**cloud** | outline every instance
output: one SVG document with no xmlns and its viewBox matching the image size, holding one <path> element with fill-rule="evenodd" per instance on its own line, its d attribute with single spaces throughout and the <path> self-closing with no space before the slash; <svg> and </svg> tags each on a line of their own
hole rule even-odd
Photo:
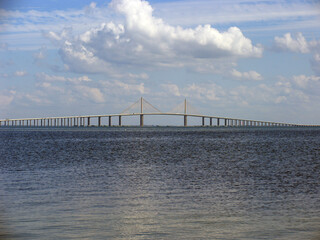
<svg viewBox="0 0 320 240">
<path fill-rule="evenodd" d="M 198 84 L 196 83 L 190 84 L 183 88 L 178 88 L 178 89 L 182 96 L 189 97 L 197 100 L 206 102 L 215 101 L 219 104 L 223 101 L 223 106 L 229 106 L 230 109 L 235 105 L 240 107 L 249 106 L 267 106 L 280 105 L 284 106 L 289 105 L 293 107 L 305 107 L 309 105 L 315 105 L 319 102 L 320 98 L 319 94 L 320 90 L 320 77 L 312 75 L 312 76 L 301 75 L 297 76 L 293 76 L 289 78 L 279 77 L 279 80 L 275 83 L 268 83 L 268 82 L 257 85 L 247 86 L 243 85 L 232 87 L 223 87 L 216 84 L 204 84 L 206 83 Z M 165 88 L 167 94 L 173 94 L 171 93 Z"/>
<path fill-rule="evenodd" d="M 289 105 L 293 108 L 303 107 L 311 103 L 312 100 L 318 101 L 316 95 L 310 95 L 306 89 L 301 89 L 293 83 L 292 79 L 280 78 L 280 80 L 274 84 L 260 84 L 256 86 L 238 86 L 226 91 L 227 98 L 225 98 L 225 103 L 231 106 L 235 104 L 237 106 L 244 107 L 255 106 L 257 107 L 262 105 L 270 107 L 275 106 L 287 106 Z"/>
<path fill-rule="evenodd" d="M 320 77 L 312 75 L 311 76 L 301 75 L 295 75 L 290 78 L 281 77 L 279 81 L 274 85 L 272 91 L 280 93 L 278 95 L 286 96 L 288 100 L 292 103 L 309 103 L 313 100 L 316 104 L 319 100 L 320 84 Z"/>
<path fill-rule="evenodd" d="M 262 80 L 262 76 L 258 73 L 256 71 L 240 72 L 235 69 L 232 69 L 231 74 L 233 77 L 241 79 L 251 80 L 258 81 Z"/>
<path fill-rule="evenodd" d="M 293 76 L 293 82 L 299 87 L 305 89 L 310 88 L 314 88 L 314 84 L 318 84 L 319 88 L 317 89 L 320 90 L 320 77 L 318 76 L 312 76 L 300 75 L 298 76 Z"/>
<path fill-rule="evenodd" d="M 43 73 L 37 73 L 35 76 L 38 81 L 37 86 L 48 93 L 50 98 L 58 92 L 63 99 L 67 99 L 74 102 L 74 99 L 79 99 L 79 98 L 83 99 L 90 100 L 97 103 L 101 103 L 105 101 L 104 95 L 99 88 L 91 86 L 87 86 L 87 84 L 92 83 L 92 80 L 86 75 L 78 77 L 68 77 L 56 75 L 50 75 Z"/>
<path fill-rule="evenodd" d="M 194 29 L 184 29 L 180 27 L 174 27 L 167 24 L 161 19 L 153 16 L 153 10 L 147 1 L 139 0 L 113 0 L 111 4 L 116 10 L 124 15 L 126 19 L 126 28 L 132 38 L 139 41 L 146 49 L 150 48 L 155 49 L 160 52 L 174 51 L 174 52 L 189 56 L 203 58 L 216 58 L 227 55 L 234 55 L 244 57 L 260 57 L 262 53 L 261 47 L 256 47 L 252 45 L 250 40 L 244 37 L 240 29 L 236 27 L 231 27 L 225 32 L 220 32 L 209 25 L 199 26 Z"/>
<path fill-rule="evenodd" d="M 275 43 L 275 49 L 281 50 L 284 51 L 288 51 L 306 54 L 311 52 L 312 56 L 312 59 L 310 60 L 313 71 L 319 75 L 320 75 L 320 41 L 313 40 L 308 42 L 302 34 L 303 33 L 297 33 L 295 37 L 293 39 L 290 33 L 286 33 L 283 37 L 275 37 L 274 41 Z"/>
<path fill-rule="evenodd" d="M 149 89 L 144 86 L 144 83 L 135 83 L 136 79 L 147 79 L 149 75 L 143 74 L 133 74 L 129 76 L 132 78 L 128 78 L 130 83 L 125 82 L 117 80 L 110 81 L 108 80 L 94 81 L 86 75 L 78 77 L 67 77 L 59 75 L 50 75 L 42 72 L 35 75 L 37 81 L 36 87 L 38 87 L 41 92 L 47 93 L 47 98 L 57 100 L 56 94 L 59 93 L 59 98 L 63 101 L 76 101 L 76 100 L 80 102 L 89 100 L 98 103 L 102 103 L 111 98 L 126 95 L 140 95 L 148 93 Z M 36 94 L 31 96 L 37 96 Z"/>
<path fill-rule="evenodd" d="M 25 101 L 26 100 L 30 101 L 39 105 L 50 105 L 55 101 L 51 101 L 42 94 L 44 93 L 35 92 L 37 93 L 30 93 L 22 94 L 21 98 L 22 97 Z M 26 102 L 22 103 L 25 104 L 25 103 Z"/>
<path fill-rule="evenodd" d="M 14 97 L 16 93 L 15 91 L 11 91 L 4 93 L 0 93 L 0 108 L 4 108 L 10 105 L 14 99 Z"/>
<path fill-rule="evenodd" d="M 22 77 L 27 75 L 27 72 L 25 71 L 17 71 L 13 74 L 18 77 Z"/>
<path fill-rule="evenodd" d="M 44 47 L 41 48 L 37 51 L 39 52 L 34 53 L 33 56 L 35 61 L 37 61 L 41 60 L 45 58 L 47 54 L 47 49 Z"/>
<path fill-rule="evenodd" d="M 218 101 L 219 100 L 225 95 L 225 91 L 221 88 L 223 87 L 217 85 L 213 83 L 209 84 L 197 84 L 193 83 L 188 85 L 181 90 L 183 96 L 194 98 L 200 100 Z"/>
<path fill-rule="evenodd" d="M 100 89 L 92 87 L 90 87 L 82 85 L 79 85 L 75 86 L 75 88 L 84 98 L 92 100 L 97 103 L 103 103 L 105 101 L 104 96 L 100 90 Z"/>
<path fill-rule="evenodd" d="M 164 66 L 167 67 L 192 67 L 197 70 L 196 65 L 201 65 L 211 60 L 211 65 L 216 65 L 216 62 L 222 59 L 231 58 L 234 60 L 238 58 L 257 57 L 261 57 L 263 50 L 260 45 L 254 46 L 250 39 L 246 38 L 238 27 L 231 27 L 226 32 L 221 32 L 209 25 L 200 25 L 195 28 L 184 28 L 167 24 L 161 19 L 153 16 L 153 10 L 148 2 L 141 0 L 113 0 L 110 5 L 114 10 L 124 16 L 125 20 L 125 24 L 116 24 L 112 22 L 102 23 L 100 27 L 90 29 L 82 34 L 72 36 L 72 29 L 65 29 L 59 33 L 50 31 L 44 35 L 48 38 L 60 48 L 60 54 L 64 63 L 68 65 L 70 70 L 76 72 L 105 72 L 111 74 L 117 72 L 117 68 L 125 67 L 138 66 L 143 68 Z"/>
<path fill-rule="evenodd" d="M 53 86 L 52 83 L 48 82 L 39 82 L 41 83 L 37 83 L 36 86 L 39 87 L 40 87 L 48 91 L 53 92 L 65 93 L 65 89 L 63 87 Z"/>
<path fill-rule="evenodd" d="M 302 53 L 306 53 L 310 52 L 308 43 L 302 34 L 303 33 L 297 33 L 297 35 L 293 38 L 292 39 L 291 33 L 287 33 L 282 37 L 275 37 L 275 40 L 274 38 L 276 48 L 287 51 L 298 52 Z"/>
<path fill-rule="evenodd" d="M 85 13 L 89 15 L 93 15 L 96 11 L 96 9 L 97 3 L 93 2 L 91 2 L 89 6 L 86 6 L 84 10 L 85 10 Z"/>
<path fill-rule="evenodd" d="M 38 89 L 35 93 L 31 93 L 26 97 L 34 102 L 39 103 L 37 100 L 43 98 L 47 100 L 44 104 L 60 103 L 68 105 L 76 101 L 79 104 L 90 101 L 96 103 L 101 103 L 105 102 L 105 96 L 102 90 L 100 85 L 85 75 L 77 77 L 68 77 L 57 75 L 49 75 L 43 72 L 35 74 L 35 77 L 37 81 L 36 86 Z"/>
<path fill-rule="evenodd" d="M 282 103 L 287 101 L 287 97 L 285 96 L 279 96 L 275 99 L 275 103 L 278 104 Z"/>
<path fill-rule="evenodd" d="M 161 84 L 162 88 L 168 93 L 178 97 L 181 96 L 179 89 L 179 87 L 177 85 L 173 84 Z"/>
<path fill-rule="evenodd" d="M 74 83 L 87 82 L 91 82 L 92 80 L 87 76 L 83 76 L 76 78 L 75 77 L 73 78 L 61 76 L 53 75 L 48 75 L 44 73 L 37 73 L 36 76 L 37 79 L 41 81 L 56 82 L 69 82 Z"/>
<path fill-rule="evenodd" d="M 204 22 L 209 22 L 213 24 L 218 24 L 250 22 L 255 22 L 255 26 L 259 25 L 259 20 L 264 30 L 268 25 L 264 22 L 269 21 L 277 22 L 280 25 L 288 23 L 284 20 L 299 22 L 303 19 L 312 20 L 313 26 L 318 26 L 318 14 L 319 16 L 318 6 L 316 6 L 317 1 L 299 1 L 259 0 L 241 0 L 223 1 L 223 4 L 215 2 L 211 0 L 190 0 L 186 1 L 162 1 L 155 3 L 155 7 L 159 13 L 158 14 L 165 17 L 171 24 L 188 25 L 202 24 Z M 285 29 L 296 27 L 292 25 Z"/>
<path fill-rule="evenodd" d="M 319 26 L 318 22 L 319 10 L 316 1 L 280 1 L 276 0 L 260 1 L 235 0 L 229 1 L 224 1 L 221 4 L 211 0 L 190 0 L 186 1 L 153 1 L 153 6 L 156 10 L 154 15 L 166 20 L 166 22 L 173 26 L 193 26 L 202 25 L 209 23 L 213 25 L 224 26 L 236 25 L 240 27 L 242 23 L 247 30 L 255 31 L 263 34 L 273 32 L 277 29 L 299 31 L 296 29 L 303 29 L 308 31 L 312 31 Z M 71 26 L 77 34 L 86 31 L 90 28 L 99 27 L 97 23 L 122 21 L 121 16 L 116 15 L 112 9 L 105 7 L 107 4 L 98 4 L 92 2 L 82 9 L 70 8 L 63 10 L 40 11 L 35 9 L 20 11 L 19 10 L 11 11 L 0 9 L 0 13 L 1 19 L 0 28 L 2 32 L 1 40 L 10 43 L 10 49 L 38 49 L 48 42 L 41 39 L 41 31 L 49 32 L 47 31 L 59 32 L 64 26 Z M 266 25 L 266 21 L 271 21 L 267 24 Z M 254 24 L 245 24 L 250 22 Z"/>
<path fill-rule="evenodd" d="M 216 88 L 216 85 L 212 84 L 210 85 L 212 86 L 205 86 L 197 85 L 193 83 L 185 88 L 183 91 L 186 96 L 189 96 L 197 99 L 201 99 L 205 98 L 209 100 L 219 100 L 219 98 L 217 96 L 215 88 Z"/>
<path fill-rule="evenodd" d="M 316 74 L 320 75 L 320 42 L 316 48 L 315 48 L 312 59 L 311 60 L 311 66 L 315 73 L 318 73 Z"/>
<path fill-rule="evenodd" d="M 115 81 L 101 81 L 101 85 L 105 92 L 107 92 L 110 94 L 117 94 L 115 95 L 122 94 L 127 94 L 131 95 L 135 94 L 139 94 L 141 95 L 146 93 L 150 90 L 144 86 L 144 83 L 134 84 L 136 83 L 127 83 L 117 80 L 113 80 Z"/>
</svg>

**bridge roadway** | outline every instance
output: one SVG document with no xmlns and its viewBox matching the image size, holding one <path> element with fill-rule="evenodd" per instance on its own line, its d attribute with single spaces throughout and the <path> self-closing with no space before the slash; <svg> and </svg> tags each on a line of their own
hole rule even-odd
<svg viewBox="0 0 320 240">
<path fill-rule="evenodd" d="M 140 116 L 140 126 L 143 127 L 144 125 L 144 116 L 154 116 L 158 115 L 169 116 L 183 116 L 184 120 L 183 122 L 185 127 L 189 125 L 187 121 L 188 117 L 193 117 L 202 118 L 202 126 L 216 126 L 218 127 L 223 126 L 227 127 L 231 126 L 236 127 L 246 126 L 275 127 L 303 127 L 307 126 L 310 127 L 316 125 L 303 125 L 297 124 L 285 123 L 266 121 L 262 121 L 242 119 L 234 118 L 211 116 L 207 115 L 193 114 L 162 112 L 157 112 L 155 113 L 125 113 L 117 114 L 95 115 L 72 116 L 58 117 L 28 118 L 20 119 L 4 119 L 0 120 L 0 126 L 11 127 L 77 127 L 102 126 L 101 121 L 102 118 L 108 118 L 108 126 L 122 126 L 122 117 L 133 116 Z M 112 118 L 118 117 L 118 125 L 112 125 Z M 91 120 L 95 118 L 97 119 L 97 125 L 91 125 Z M 205 125 L 205 119 L 209 119 L 210 122 L 209 125 Z M 215 123 L 214 125 L 213 119 L 215 119 Z"/>
</svg>

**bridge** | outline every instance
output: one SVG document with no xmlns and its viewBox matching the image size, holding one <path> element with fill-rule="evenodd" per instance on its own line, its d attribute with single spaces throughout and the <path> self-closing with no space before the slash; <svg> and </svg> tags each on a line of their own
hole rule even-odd
<svg viewBox="0 0 320 240">
<path fill-rule="evenodd" d="M 138 101 L 134 103 L 119 114 L 88 115 L 78 116 L 50 117 L 34 118 L 12 119 L 4 119 L 0 120 L 0 127 L 91 127 L 95 126 L 99 127 L 103 126 L 122 126 L 122 118 L 132 116 L 140 116 L 140 127 L 144 127 L 144 116 L 181 116 L 183 119 L 183 126 L 188 127 L 188 118 L 201 118 L 202 122 L 201 126 L 231 127 L 305 127 L 310 127 L 316 125 L 303 125 L 297 124 L 254 120 L 205 115 L 196 113 L 195 109 L 188 103 L 186 99 L 180 104 L 172 110 L 168 112 L 162 112 L 147 101 L 141 97 Z M 108 118 L 108 125 L 102 125 L 102 118 Z M 117 124 L 113 125 L 111 121 L 115 118 L 118 118 Z M 97 125 L 92 124 L 92 119 L 96 119 Z M 209 125 L 205 123 L 205 119 L 209 119 Z"/>
</svg>

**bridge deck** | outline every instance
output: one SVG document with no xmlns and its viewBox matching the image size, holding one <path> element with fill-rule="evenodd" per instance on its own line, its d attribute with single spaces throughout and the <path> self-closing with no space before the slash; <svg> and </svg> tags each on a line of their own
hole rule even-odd
<svg viewBox="0 0 320 240">
<path fill-rule="evenodd" d="M 87 119 L 88 124 L 86 125 L 89 126 L 90 124 L 90 119 L 95 118 L 99 119 L 98 125 L 102 124 L 101 123 L 101 118 L 109 118 L 109 122 L 112 117 L 119 117 L 119 125 L 121 125 L 121 117 L 132 116 L 140 116 L 140 121 L 144 121 L 143 120 L 143 116 L 182 116 L 186 119 L 187 117 L 191 117 L 202 118 L 202 125 L 204 125 L 204 119 L 210 119 L 210 126 L 213 126 L 212 119 L 218 120 L 215 126 L 317 126 L 315 125 L 306 125 L 287 123 L 267 121 L 255 120 L 235 118 L 215 116 L 210 115 L 194 114 L 177 113 L 165 112 L 156 112 L 152 113 L 127 113 L 113 114 L 91 115 L 68 116 L 54 117 L 46 117 L 30 118 L 26 118 L 4 119 L 0 120 L 0 126 L 10 126 L 11 122 L 11 126 L 24 125 L 24 121 L 28 121 L 26 126 L 33 125 L 31 126 L 39 125 L 38 121 L 48 121 L 47 125 L 53 126 L 52 120 L 60 120 L 62 126 L 68 126 L 72 125 L 72 121 L 74 121 L 74 125 L 78 125 L 80 123 L 75 124 L 76 119 L 78 122 L 80 118 L 83 122 L 79 125 L 85 125 L 84 123 L 84 119 Z M 66 120 L 71 121 L 67 125 L 65 122 Z M 220 120 L 224 121 L 226 122 L 219 123 Z M 140 126 L 144 125 L 140 122 Z M 187 125 L 185 121 L 185 126 Z M 34 123 L 32 124 L 32 120 Z M 57 125 L 57 123 L 54 124 Z"/>
</svg>

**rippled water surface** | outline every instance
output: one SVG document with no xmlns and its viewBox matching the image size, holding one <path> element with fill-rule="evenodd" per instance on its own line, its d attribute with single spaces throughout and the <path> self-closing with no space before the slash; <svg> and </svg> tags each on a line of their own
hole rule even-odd
<svg viewBox="0 0 320 240">
<path fill-rule="evenodd" d="M 96 129 L 51 130 L 1 129 L 0 137 L 0 240 L 2 235 L 4 239 L 300 239 L 314 239 L 320 233 L 320 129 L 279 129 L 173 128 L 120 128 Z"/>
</svg>

